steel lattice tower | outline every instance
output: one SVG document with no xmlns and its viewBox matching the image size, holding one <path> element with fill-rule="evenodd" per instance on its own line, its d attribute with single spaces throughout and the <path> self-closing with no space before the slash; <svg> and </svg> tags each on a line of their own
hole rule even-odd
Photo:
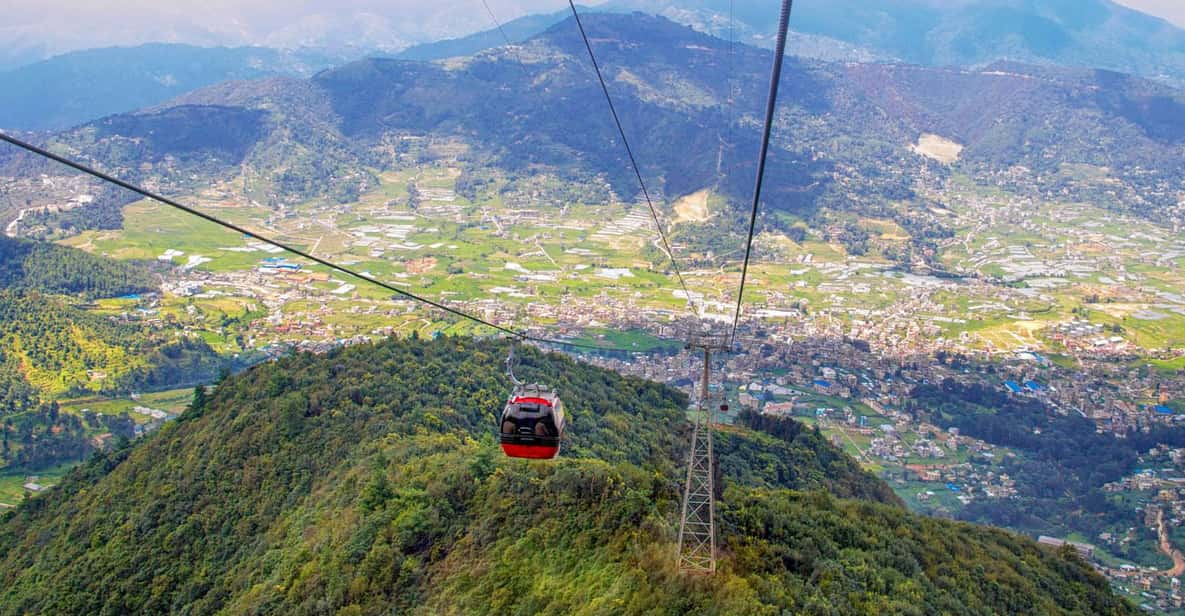
<svg viewBox="0 0 1185 616">
<path fill-rule="evenodd" d="M 693 573 L 714 573 L 716 569 L 716 552 L 713 432 L 713 406 L 710 402 L 709 381 L 712 352 L 727 349 L 722 339 L 704 337 L 689 343 L 688 348 L 697 348 L 703 351 L 703 369 L 699 402 L 699 412 L 693 429 L 682 508 L 678 545 L 678 565 L 680 570 Z"/>
<path fill-rule="evenodd" d="M 709 573 L 715 573 L 715 557 L 714 496 L 712 434 L 710 423 L 701 416 L 696 422 L 692 438 L 683 502 L 679 539 L 679 567 L 682 571 Z"/>
</svg>

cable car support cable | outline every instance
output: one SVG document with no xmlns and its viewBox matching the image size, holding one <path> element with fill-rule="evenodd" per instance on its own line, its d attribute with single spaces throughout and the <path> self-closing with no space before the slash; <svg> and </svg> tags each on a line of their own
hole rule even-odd
<svg viewBox="0 0 1185 616">
<path fill-rule="evenodd" d="M 731 334 L 729 338 L 730 345 L 735 342 L 751 254 L 755 228 L 764 176 L 768 150 L 777 98 L 785 49 L 789 19 L 792 7 L 792 0 L 783 0 L 779 20 L 774 59 L 767 102 L 761 147 L 759 152 L 757 173 L 755 183 L 745 254 Z"/>
<path fill-rule="evenodd" d="M 606 101 L 634 172 L 654 221 L 662 242 L 687 300 L 689 308 L 693 307 L 691 294 L 676 260 L 675 256 L 662 225 L 657 211 L 650 196 L 638 164 L 626 135 L 592 47 L 573 0 L 569 0 L 569 4 L 592 64 Z"/>
<path fill-rule="evenodd" d="M 386 283 L 349 268 L 316 256 L 290 245 L 203 212 L 80 163 L 56 154 L 37 146 L 0 132 L 0 140 L 19 148 L 69 167 L 212 223 L 266 243 L 344 274 L 453 315 L 493 329 L 519 340 L 587 350 L 633 352 L 631 349 L 584 344 L 535 336 L 500 325 Z"/>
<path fill-rule="evenodd" d="M 496 28 L 505 42 L 509 52 L 514 44 L 505 31 L 501 23 L 497 18 L 489 5 L 487 0 L 481 0 L 481 2 Z M 533 76 L 522 61 L 518 54 L 514 54 L 516 62 L 520 67 L 529 80 L 534 80 Z"/>
<path fill-rule="evenodd" d="M 688 341 L 688 349 L 700 349 L 703 354 L 699 413 L 694 424 L 688 460 L 677 546 L 677 565 L 680 571 L 696 574 L 714 574 L 717 570 L 716 553 L 715 502 L 713 432 L 715 420 L 710 391 L 711 359 L 713 352 L 733 351 L 752 243 L 779 81 L 787 31 L 791 0 L 784 0 L 780 17 L 773 72 L 767 108 L 745 256 L 732 331 L 722 337 L 704 336 Z M 720 411 L 727 411 L 727 404 L 720 404 Z"/>
<path fill-rule="evenodd" d="M 726 175 L 723 171 L 724 156 L 726 149 L 732 149 L 734 140 L 735 104 L 736 93 L 734 48 L 735 44 L 734 19 L 734 0 L 729 0 L 729 41 L 726 68 L 726 84 L 728 89 L 727 100 L 728 111 L 725 120 L 724 132 L 728 134 L 726 139 L 723 133 L 719 136 L 720 142 L 717 163 L 717 191 L 720 191 L 720 186 L 724 181 Z"/>
</svg>

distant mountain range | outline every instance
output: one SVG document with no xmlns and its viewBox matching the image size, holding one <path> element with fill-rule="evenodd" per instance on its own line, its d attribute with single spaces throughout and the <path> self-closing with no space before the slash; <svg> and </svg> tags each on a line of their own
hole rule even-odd
<svg viewBox="0 0 1185 616">
<path fill-rule="evenodd" d="M 894 61 L 921 65 L 979 67 L 1003 60 L 1035 64 L 1107 69 L 1185 85 L 1185 31 L 1163 20 L 1105 0 L 892 0 L 873 3 L 861 0 L 795 3 L 791 20 L 790 54 L 825 59 Z M 772 47 L 776 7 L 768 2 L 756 0 L 613 0 L 594 9 L 598 11 L 625 12 L 639 11 L 659 15 L 721 38 L 733 38 L 755 46 Z M 469 54 L 504 43 L 496 29 L 457 39 L 411 48 L 399 56 L 411 59 L 430 59 Z M 534 15 L 508 22 L 502 27 L 513 41 L 522 41 L 571 16 L 567 10 L 545 15 Z"/>
<path fill-rule="evenodd" d="M 169 183 L 239 173 L 244 163 L 269 184 L 274 199 L 287 200 L 323 195 L 350 201 L 373 180 L 369 170 L 391 164 L 384 145 L 404 134 L 459 139 L 474 148 L 467 165 L 497 167 L 516 173 L 545 168 L 592 187 L 603 176 L 622 199 L 632 200 L 637 190 L 573 24 L 565 21 L 514 50 L 496 49 L 447 64 L 372 58 L 320 73 L 308 80 L 284 79 L 224 83 L 183 97 L 165 106 L 104 119 L 54 136 L 49 142 L 102 164 Z M 1156 214 L 1177 205 L 1176 185 L 1185 166 L 1185 98 L 1167 86 L 1114 73 L 999 64 L 977 70 L 796 60 L 787 62 L 767 199 L 773 209 L 807 216 L 823 208 L 872 211 L 889 202 L 912 199 L 915 175 L 924 166 L 944 174 L 946 167 L 918 155 L 913 147 L 923 134 L 934 134 L 964 147 L 956 164 L 966 172 L 1030 183 L 1059 194 L 1083 188 L 1060 175 L 1066 162 L 1101 168 L 1098 182 L 1085 189 L 1108 192 L 1108 202 Z M 768 51 L 737 45 L 730 60 L 728 43 L 658 17 L 596 14 L 586 20 L 646 177 L 661 191 L 676 196 L 711 186 L 739 201 L 750 189 L 769 62 Z M 731 77 L 737 93 L 733 112 L 727 106 Z"/>
<path fill-rule="evenodd" d="M 932 0 L 890 0 L 873 4 L 860 0 L 836 0 L 824 3 L 797 3 L 792 18 L 791 55 L 827 60 L 871 62 L 899 62 L 929 66 L 959 66 L 980 68 L 1001 60 L 1031 64 L 1104 69 L 1147 77 L 1178 86 L 1185 85 L 1185 32 L 1166 22 L 1104 0 L 959 0 L 939 3 Z M 329 44 L 333 46 L 285 50 L 263 47 L 214 48 L 158 44 L 129 48 L 106 48 L 68 54 L 0 73 L 5 88 L 0 92 L 0 128 L 28 130 L 60 129 L 108 115 L 155 105 L 195 89 L 232 79 L 253 79 L 277 75 L 306 77 L 320 70 L 371 54 L 422 61 L 465 56 L 506 44 L 502 33 L 493 28 L 462 37 L 415 45 L 391 56 L 392 42 L 372 32 L 376 25 L 355 25 L 360 34 L 347 44 L 316 36 L 278 40 L 278 44 Z M 723 39 L 730 38 L 759 47 L 772 45 L 774 5 L 756 0 L 741 0 L 730 3 L 723 0 L 615 0 L 584 11 L 625 12 L 639 11 L 666 17 Z M 571 16 L 566 10 L 508 20 L 501 30 L 515 43 L 528 40 Z M 467 24 L 489 24 L 488 16 L 470 17 Z"/>
<path fill-rule="evenodd" d="M 393 53 L 412 45 L 466 35 L 490 27 L 490 18 L 475 0 L 452 0 L 376 2 L 372 0 L 303 0 L 299 2 L 241 2 L 216 0 L 206 3 L 188 3 L 133 1 L 113 3 L 97 2 L 35 2 L 28 0 L 5 3 L 6 11 L 0 23 L 0 70 L 15 68 L 27 63 L 73 51 L 116 46 L 126 47 L 152 43 L 176 43 L 210 47 L 258 46 L 283 49 L 369 50 Z M 533 13 L 553 11 L 563 5 L 551 0 L 490 0 L 493 7 L 507 19 Z"/>
<path fill-rule="evenodd" d="M 508 38 L 513 44 L 524 41 L 545 31 L 552 26 L 571 16 L 568 10 L 551 13 L 524 16 L 501 25 L 501 32 L 497 29 L 486 30 L 462 37 L 415 45 L 398 53 L 394 57 L 410 60 L 434 60 L 452 57 L 472 55 L 481 51 L 505 45 Z"/>
<path fill-rule="evenodd" d="M 74 52 L 5 72 L 0 73 L 0 127 L 30 130 L 61 129 L 105 116 L 151 106 L 190 91 L 227 80 L 255 79 L 275 75 L 308 76 L 319 70 L 359 57 L 309 50 L 292 51 L 253 47 L 211 48 L 174 44 L 153 44 L 129 48 L 111 48 Z"/>
</svg>

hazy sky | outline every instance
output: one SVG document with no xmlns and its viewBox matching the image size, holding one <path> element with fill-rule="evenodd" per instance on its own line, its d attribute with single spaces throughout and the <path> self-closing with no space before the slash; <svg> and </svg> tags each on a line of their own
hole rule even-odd
<svg viewBox="0 0 1185 616">
<path fill-rule="evenodd" d="M 0 0 L 0 67 L 22 63 L 69 50 L 100 46 L 137 44 L 150 41 L 181 42 L 202 45 L 260 45 L 290 47 L 304 45 L 341 45 L 354 42 L 358 47 L 398 49 L 414 43 L 461 35 L 491 27 L 489 18 L 478 0 Z M 560 11 L 567 5 L 561 0 L 487 0 L 500 20 L 508 21 L 525 13 Z M 1160 16 L 1185 27 L 1185 0 L 1116 0 L 1122 4 Z M 582 5 L 599 4 L 605 0 L 581 0 Z"/>
<path fill-rule="evenodd" d="M 355 43 L 362 47 L 400 48 L 410 44 L 491 28 L 490 18 L 478 0 L 0 0 L 0 65 L 7 54 L 11 62 L 19 55 L 41 55 L 88 47 L 136 44 L 149 41 L 180 42 L 202 45 L 238 45 L 249 44 L 287 46 Z M 567 5 L 561 0 L 487 0 L 499 19 L 505 21 L 530 13 L 561 10 Z M 604 0 L 581 0 L 584 5 L 598 4 Z"/>
<path fill-rule="evenodd" d="M 1163 18 L 1185 28 L 1185 0 L 1114 0 L 1119 3 Z"/>
</svg>

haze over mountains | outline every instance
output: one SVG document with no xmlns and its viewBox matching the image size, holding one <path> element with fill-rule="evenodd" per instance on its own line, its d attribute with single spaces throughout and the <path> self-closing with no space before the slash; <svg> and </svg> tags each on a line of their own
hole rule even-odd
<svg viewBox="0 0 1185 616">
<path fill-rule="evenodd" d="M 935 66 L 983 66 L 1000 60 L 1088 68 L 1101 68 L 1153 78 L 1179 85 L 1185 84 L 1185 30 L 1159 18 L 1104 0 L 959 0 L 945 3 L 931 0 L 895 0 L 873 4 L 859 0 L 839 0 L 835 2 L 800 2 L 794 6 L 789 54 L 811 57 L 860 61 L 886 61 Z M 774 24 L 767 3 L 751 0 L 730 3 L 724 0 L 612 0 L 596 8 L 601 11 L 640 11 L 665 17 L 725 39 L 731 36 L 753 45 L 771 47 Z M 468 54 L 503 42 L 494 30 L 443 43 L 414 47 L 402 53 L 407 57 L 426 59 Z M 511 38 L 519 41 L 568 16 L 566 12 L 511 21 L 503 26 Z"/>
<path fill-rule="evenodd" d="M 1185 31 L 1164 21 L 1105 0 L 984 0 L 934 3 L 930 0 L 899 0 L 871 5 L 861 0 L 842 0 L 828 3 L 800 3 L 794 8 L 790 54 L 823 59 L 980 67 L 1002 60 L 1034 64 L 1107 69 L 1146 77 L 1177 85 L 1185 84 Z M 203 44 L 230 40 L 266 46 L 231 49 L 157 46 L 139 49 L 98 49 L 69 54 L 0 74 L 12 86 L 0 94 L 0 127 L 26 130 L 59 129 L 106 115 L 160 103 L 178 94 L 228 79 L 249 79 L 272 75 L 306 76 L 319 69 L 367 55 L 396 53 L 399 58 L 427 60 L 467 55 L 505 43 L 483 12 L 459 11 L 467 17 L 446 27 L 432 21 L 449 12 L 442 7 L 430 18 L 413 11 L 404 20 L 378 19 L 381 25 L 354 23 L 366 16 L 314 19 L 308 27 L 317 37 L 248 36 L 245 32 L 235 39 L 174 35 Z M 722 0 L 617 0 L 594 7 L 599 11 L 630 12 L 635 10 L 664 16 L 727 40 L 731 36 L 758 47 L 771 45 L 772 16 L 765 3 L 749 0 L 735 3 L 730 32 L 729 3 Z M 508 20 L 502 28 L 513 41 L 527 40 L 570 16 L 565 10 Z M 536 5 L 498 7 L 513 16 Z M 454 39 L 440 39 L 466 30 L 479 32 Z M 418 27 L 404 33 L 410 22 Z"/>
<path fill-rule="evenodd" d="M 73 52 L 1 73 L 0 78 L 7 86 L 0 91 L 0 127 L 40 130 L 68 127 L 103 116 L 151 106 L 189 91 L 227 80 L 245 80 L 277 75 L 308 76 L 319 70 L 347 61 L 353 57 L 311 50 L 288 51 L 261 47 L 209 48 L 175 44 L 147 44 L 131 48 L 111 48 Z"/>
<path fill-rule="evenodd" d="M 108 118 L 55 136 L 50 140 L 100 164 L 127 167 L 131 173 L 166 181 L 187 181 L 195 171 L 212 178 L 237 173 L 244 163 L 269 182 L 275 203 L 322 195 L 349 199 L 370 182 L 368 169 L 383 165 L 385 143 L 398 134 L 449 136 L 468 142 L 482 161 L 517 173 L 538 165 L 591 187 L 603 176 L 620 196 L 630 199 L 636 190 L 604 109 L 572 23 L 560 23 L 514 53 L 499 48 L 449 65 L 373 58 L 323 72 L 311 79 L 232 82 L 189 94 L 163 107 Z M 910 171 L 929 164 L 910 148 L 922 134 L 934 134 L 963 145 L 958 165 L 979 174 L 1004 174 L 1018 164 L 1047 177 L 1046 190 L 1112 190 L 1112 205 L 1163 216 L 1178 205 L 1174 193 L 1157 187 L 1171 184 L 1185 166 L 1182 96 L 1166 86 L 1113 73 L 1001 65 L 975 70 L 793 60 L 786 67 L 784 103 L 779 112 L 769 197 L 775 209 L 808 215 L 825 207 L 870 212 L 888 200 L 914 196 Z M 767 52 L 739 45 L 730 61 L 728 43 L 660 18 L 603 14 L 587 18 L 645 173 L 663 192 L 678 196 L 720 183 L 720 191 L 739 200 L 753 175 L 748 153 L 756 150 L 754 123 L 763 102 Z M 1108 170 L 1096 183 L 1058 183 L 1061 164 L 1090 164 Z M 726 105 L 731 61 L 737 90 L 735 126 L 729 128 Z M 571 118 L 581 118 L 579 130 L 572 130 Z"/>
<path fill-rule="evenodd" d="M 465 35 L 490 28 L 488 18 L 478 3 L 466 0 L 425 3 L 407 1 L 379 2 L 356 0 L 331 3 L 309 0 L 292 3 L 176 0 L 167 3 L 121 2 L 118 9 L 72 0 L 47 5 L 26 0 L 15 0 L 9 5 L 6 23 L 0 27 L 0 39 L 7 43 L 0 51 L 0 69 L 75 50 L 116 45 L 132 46 L 149 42 L 180 43 L 205 46 L 332 47 L 369 48 L 394 52 L 409 45 Z M 1074 30 L 1084 21 L 1098 27 L 1098 15 L 1130 13 L 1105 0 L 1075 2 L 1040 0 L 961 0 L 938 2 L 931 0 L 901 0 L 874 4 L 850 0 L 826 3 L 799 3 L 794 10 L 805 20 L 799 32 L 827 35 L 863 46 L 876 46 L 868 41 L 893 41 L 891 47 L 924 46 L 927 41 L 898 39 L 899 31 L 924 32 L 938 24 L 937 33 L 953 33 L 948 24 L 990 17 L 992 12 L 1003 11 L 1017 22 L 1003 27 L 1043 35 L 1055 24 Z M 718 27 L 729 6 L 724 0 L 615 0 L 604 5 L 608 8 L 659 11 L 677 20 L 709 17 Z M 526 15 L 558 11 L 564 4 L 534 0 L 491 0 L 492 8 L 504 22 Z M 774 18 L 761 2 L 750 0 L 734 4 L 742 26 L 764 36 L 772 29 Z M 1185 19 L 1182 9 L 1155 5 L 1155 1 L 1131 2 L 1127 4 L 1143 6 L 1155 14 Z M 851 33 L 858 33 L 868 40 L 850 41 Z M 586 5 L 601 5 L 601 1 L 591 0 Z M 912 53 L 897 54 L 907 60 Z"/>
<path fill-rule="evenodd" d="M 488 17 L 473 0 L 444 0 L 428 3 L 411 0 L 297 0 L 293 2 L 218 0 L 171 0 L 167 2 L 132 0 L 112 4 L 75 0 L 47 3 L 30 0 L 12 0 L 6 4 L 5 22 L 0 25 L 0 68 L 8 68 L 71 51 L 108 46 L 132 46 L 148 43 L 178 43 L 203 46 L 236 46 L 253 45 L 293 49 L 303 47 L 397 51 L 411 44 L 465 34 L 489 27 Z M 542 0 L 492 0 L 492 6 L 510 16 L 541 10 L 555 10 L 555 3 Z"/>
<path fill-rule="evenodd" d="M 981 66 L 1000 60 L 1106 69 L 1161 79 L 1179 84 L 1185 83 L 1185 31 L 1164 21 L 1106 0 L 895 0 L 873 3 L 860 0 L 839 0 L 831 2 L 796 2 L 792 19 L 795 33 L 817 36 L 867 50 L 876 56 L 908 63 L 936 66 Z M 723 0 L 621 0 L 609 6 L 629 7 L 660 14 L 720 35 L 727 33 L 729 3 Z M 745 40 L 771 45 L 772 24 L 766 4 L 755 0 L 734 2 L 734 14 Z"/>
</svg>

